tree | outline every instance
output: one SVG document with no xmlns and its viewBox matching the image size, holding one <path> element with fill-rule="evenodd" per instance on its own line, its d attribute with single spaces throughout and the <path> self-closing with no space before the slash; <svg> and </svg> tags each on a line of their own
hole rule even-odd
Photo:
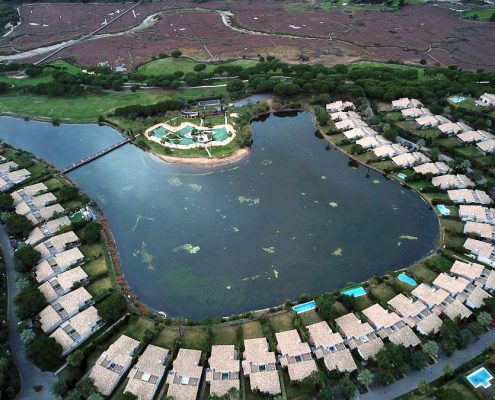
<svg viewBox="0 0 495 400">
<path fill-rule="evenodd" d="M 476 320 L 481 326 L 486 327 L 491 323 L 492 319 L 491 315 L 485 311 L 483 311 L 477 316 Z"/>
<path fill-rule="evenodd" d="M 124 392 L 126 393 L 121 393 L 121 394 L 117 396 L 117 400 L 137 400 L 138 398 L 137 396 L 132 393 L 128 392 Z"/>
<path fill-rule="evenodd" d="M 77 349 L 67 357 L 67 364 L 72 367 L 76 367 L 76 368 L 81 366 L 83 362 L 85 357 L 84 353 L 81 349 Z"/>
<path fill-rule="evenodd" d="M 0 193 L 0 210 L 3 211 L 11 211 L 13 208 L 13 199 L 10 195 L 6 193 L 2 193 L 1 195 Z"/>
<path fill-rule="evenodd" d="M 21 291 L 25 290 L 26 289 L 31 286 L 31 284 L 30 280 L 26 277 L 22 275 L 18 275 L 15 279 L 15 284 L 17 288 Z"/>
<path fill-rule="evenodd" d="M 424 59 L 422 59 L 418 62 L 422 65 L 426 65 L 427 63 L 428 62 Z"/>
<path fill-rule="evenodd" d="M 468 328 L 471 332 L 475 338 L 477 338 L 483 333 L 487 330 L 476 321 L 472 321 L 474 322 L 469 323 Z"/>
<path fill-rule="evenodd" d="M 25 345 L 34 340 L 36 336 L 33 330 L 31 329 L 24 329 L 20 334 L 20 338 L 24 345 Z"/>
<path fill-rule="evenodd" d="M 77 188 L 73 186 L 68 185 L 64 185 L 59 191 L 58 193 L 58 197 L 60 201 L 68 201 L 77 198 L 79 192 Z"/>
<path fill-rule="evenodd" d="M 353 144 L 350 149 L 351 154 L 360 154 L 364 152 L 364 149 L 362 145 L 358 144 Z"/>
<path fill-rule="evenodd" d="M 429 356 L 430 357 L 436 357 L 439 351 L 439 346 L 437 342 L 430 340 L 423 344 L 423 352 Z"/>
<path fill-rule="evenodd" d="M 469 345 L 470 343 L 473 339 L 473 335 L 471 331 L 469 329 L 465 328 L 460 331 L 457 339 L 458 345 L 458 347 L 462 349 Z"/>
<path fill-rule="evenodd" d="M 22 238 L 27 237 L 33 226 L 31 222 L 25 216 L 17 214 L 11 214 L 6 221 L 6 226 L 9 232 L 13 235 L 17 237 Z"/>
<path fill-rule="evenodd" d="M 227 84 L 226 89 L 229 93 L 235 93 L 240 92 L 244 90 L 244 83 L 241 81 L 243 80 L 235 79 L 233 80 L 232 80 Z"/>
<path fill-rule="evenodd" d="M 420 394 L 425 395 L 429 393 L 431 389 L 431 386 L 427 381 L 423 380 L 419 382 L 418 386 L 418 390 Z"/>
<path fill-rule="evenodd" d="M 376 375 L 378 382 L 382 385 L 387 385 L 391 384 L 395 381 L 395 377 L 392 371 L 394 371 L 393 370 L 382 368 L 377 371 Z"/>
<path fill-rule="evenodd" d="M 345 398 L 348 399 L 352 398 L 356 392 L 357 391 L 357 387 L 356 386 L 351 379 L 347 376 L 341 379 L 340 380 L 340 385 Z"/>
<path fill-rule="evenodd" d="M 443 368 L 443 374 L 447 377 L 448 377 L 452 376 L 454 372 L 454 368 L 449 364 L 446 364 Z"/>
<path fill-rule="evenodd" d="M 325 109 L 321 108 L 316 114 L 316 118 L 318 123 L 321 125 L 327 125 L 329 120 L 329 115 L 326 111 Z"/>
<path fill-rule="evenodd" d="M 180 58 L 178 57 L 182 56 L 182 52 L 178 50 L 175 50 L 171 52 L 171 56 L 174 58 Z"/>
<path fill-rule="evenodd" d="M 206 69 L 206 64 L 196 64 L 194 67 L 194 71 L 198 72 L 202 71 Z"/>
<path fill-rule="evenodd" d="M 38 262 L 41 256 L 40 252 L 34 249 L 34 247 L 30 245 L 23 245 L 18 248 L 15 253 L 14 256 L 17 271 L 22 272 L 30 272 Z"/>
<path fill-rule="evenodd" d="M 59 378 L 53 385 L 51 389 L 52 393 L 56 396 L 58 396 L 63 397 L 66 393 L 68 390 L 67 384 L 66 384 L 65 380 Z"/>
<path fill-rule="evenodd" d="M 441 341 L 440 344 L 442 348 L 445 352 L 447 356 L 451 356 L 457 349 L 458 348 L 456 340 L 450 338 L 446 338 Z"/>
<path fill-rule="evenodd" d="M 100 237 L 101 226 L 98 222 L 94 221 L 90 221 L 81 231 L 79 235 L 83 243 L 94 243 L 98 241 L 99 241 Z"/>
<path fill-rule="evenodd" d="M 362 369 L 358 374 L 357 378 L 358 382 L 365 386 L 366 387 L 368 387 L 373 383 L 374 377 L 373 373 L 368 369 Z"/>
<path fill-rule="evenodd" d="M 436 392 L 436 397 L 440 400 L 464 400 L 464 397 L 462 393 L 461 393 L 457 390 L 453 388 L 442 388 Z"/>
<path fill-rule="evenodd" d="M 412 367 L 418 370 L 421 370 L 425 368 L 428 363 L 428 355 L 423 351 L 416 351 L 412 353 L 410 360 Z"/>
<path fill-rule="evenodd" d="M 41 335 L 26 346 L 26 352 L 28 357 L 32 359 L 36 366 L 43 370 L 51 370 L 60 364 L 62 360 L 61 356 L 62 350 L 61 345 L 57 343 L 55 339 L 44 335 Z"/>
<path fill-rule="evenodd" d="M 113 322 L 120 318 L 127 308 L 127 301 L 124 295 L 118 292 L 114 292 L 104 300 L 97 306 L 98 310 L 98 314 L 104 319 L 110 322 Z"/>
<path fill-rule="evenodd" d="M 46 305 L 46 300 L 44 296 L 41 292 L 37 287 L 31 287 L 21 292 L 15 297 L 14 302 L 16 305 L 16 313 L 18 317 L 22 320 L 34 315 L 40 312 Z"/>
<path fill-rule="evenodd" d="M 329 400 L 333 399 L 333 391 L 332 386 L 328 385 L 326 385 L 319 391 L 318 396 L 319 394 L 318 398 L 322 400 Z"/>
<path fill-rule="evenodd" d="M 96 392 L 92 393 L 87 397 L 87 400 L 104 400 L 103 396 Z"/>
<path fill-rule="evenodd" d="M 301 385 L 306 388 L 312 391 L 315 391 L 322 388 L 324 386 L 325 382 L 325 373 L 320 370 L 312 372 L 309 376 L 308 376 L 302 380 Z"/>
<path fill-rule="evenodd" d="M 417 144 L 419 150 L 421 150 L 424 146 L 425 148 L 426 143 L 424 139 L 422 139 L 422 138 L 418 140 L 416 144 Z"/>
<path fill-rule="evenodd" d="M 488 313 L 493 314 L 495 313 L 495 297 L 491 297 L 493 296 L 490 297 L 485 299 L 484 301 L 485 309 Z"/>
</svg>

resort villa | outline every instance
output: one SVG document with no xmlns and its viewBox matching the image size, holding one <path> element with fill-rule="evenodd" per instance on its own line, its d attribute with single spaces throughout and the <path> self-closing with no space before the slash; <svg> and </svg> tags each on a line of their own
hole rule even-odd
<svg viewBox="0 0 495 400">
<path fill-rule="evenodd" d="M 294 382 L 300 381 L 309 376 L 313 372 L 317 371 L 317 367 L 312 355 L 311 350 L 308 343 L 302 341 L 296 329 L 288 331 L 275 333 L 278 344 L 277 348 L 281 355 L 279 358 L 282 367 L 287 367 L 290 380 Z"/>
<path fill-rule="evenodd" d="M 442 321 L 438 316 L 428 309 L 427 305 L 418 300 L 413 300 L 400 293 L 390 300 L 389 300 L 388 304 L 402 319 L 406 324 L 412 328 L 414 328 L 421 334 L 425 336 L 437 333 L 442 325 Z"/>
<path fill-rule="evenodd" d="M 470 281 L 464 278 L 460 277 L 452 277 L 445 273 L 440 273 L 435 279 L 432 283 L 434 287 L 442 289 L 449 293 L 453 298 L 458 294 L 468 290 L 469 284 L 470 286 Z"/>
<path fill-rule="evenodd" d="M 62 347 L 63 351 L 61 355 L 65 356 L 79 346 L 103 325 L 102 320 L 99 316 L 95 307 L 91 306 L 82 311 L 67 321 L 61 324 L 50 336 L 54 338 Z"/>
<path fill-rule="evenodd" d="M 134 356 L 140 345 L 140 342 L 125 335 L 121 335 L 109 348 L 100 355 L 90 372 L 89 376 L 93 381 L 95 386 L 100 393 L 105 396 L 110 396 L 115 388 L 131 366 Z"/>
<path fill-rule="evenodd" d="M 374 136 L 370 136 L 362 138 L 356 141 L 356 144 L 360 145 L 365 150 L 372 148 L 375 148 L 380 146 L 387 145 L 391 144 L 391 142 L 386 139 L 382 136 L 381 135 L 378 135 Z"/>
<path fill-rule="evenodd" d="M 361 127 L 367 127 L 367 126 L 366 122 L 362 121 L 360 117 L 356 118 L 349 118 L 335 123 L 336 130 L 337 129 L 343 131 Z"/>
<path fill-rule="evenodd" d="M 414 107 L 412 108 L 402 109 L 401 112 L 402 116 L 407 119 L 414 119 L 425 116 L 432 115 L 428 108 L 422 107 L 420 108 Z"/>
<path fill-rule="evenodd" d="M 42 310 L 39 315 L 42 330 L 47 334 L 57 328 L 61 324 L 66 321 L 79 312 L 81 308 L 85 307 L 94 303 L 92 296 L 88 293 L 86 289 L 81 287 L 62 296 Z"/>
<path fill-rule="evenodd" d="M 30 201 L 33 197 L 38 195 L 49 190 L 44 183 L 37 183 L 32 185 L 26 186 L 18 190 L 11 193 L 11 198 L 12 196 L 14 206 L 15 206 L 23 201 Z"/>
<path fill-rule="evenodd" d="M 495 248 L 492 244 L 478 240 L 474 239 L 468 238 L 464 244 L 464 248 L 470 251 L 469 257 L 470 256 L 479 261 L 489 265 L 492 267 L 495 267 Z"/>
<path fill-rule="evenodd" d="M 60 230 L 65 227 L 70 226 L 71 222 L 68 217 L 64 215 L 56 219 L 45 222 L 42 226 L 34 228 L 30 233 L 27 242 L 28 244 L 35 245 L 42 241 L 47 239 L 55 235 Z"/>
<path fill-rule="evenodd" d="M 244 350 L 242 364 L 244 375 L 250 378 L 250 387 L 255 390 L 272 395 L 276 395 L 281 393 L 281 387 L 278 373 L 276 365 L 276 360 L 275 353 L 269 351 L 267 339 L 263 338 L 248 339 L 244 340 L 245 352 Z"/>
<path fill-rule="evenodd" d="M 479 205 L 459 205 L 459 215 L 462 221 L 472 221 L 481 223 L 485 223 L 495 225 L 495 209 L 481 206 Z"/>
<path fill-rule="evenodd" d="M 482 106 L 495 108 L 495 94 L 485 93 L 480 96 L 479 100 L 476 101 L 476 104 Z"/>
<path fill-rule="evenodd" d="M 75 246 L 79 244 L 79 239 L 73 231 L 69 231 L 50 238 L 39 244 L 34 249 L 41 253 L 41 258 L 45 259 L 53 255 L 55 255 L 65 251 L 69 248 Z"/>
<path fill-rule="evenodd" d="M 423 105 L 422 104 L 419 100 L 415 99 L 404 98 L 400 98 L 400 99 L 392 101 L 392 108 L 398 110 L 409 108 L 419 107 Z"/>
<path fill-rule="evenodd" d="M 211 355 L 208 362 L 210 367 L 206 370 L 206 380 L 210 385 L 210 395 L 223 396 L 227 394 L 230 389 L 240 390 L 240 362 L 236 351 L 234 345 L 213 345 L 211 351 Z"/>
<path fill-rule="evenodd" d="M 447 193 L 449 197 L 454 203 L 461 204 L 478 204 L 487 205 L 492 203 L 492 200 L 489 195 L 485 192 L 480 190 L 462 189 L 458 189 L 454 190 L 448 190 Z"/>
<path fill-rule="evenodd" d="M 482 277 L 485 272 L 485 268 L 483 265 L 476 263 L 468 263 L 458 260 L 456 260 L 452 266 L 450 270 L 451 273 L 457 276 L 462 277 L 472 282 Z"/>
<path fill-rule="evenodd" d="M 465 175 L 457 174 L 458 175 L 449 174 L 447 175 L 437 176 L 432 178 L 432 182 L 433 186 L 438 187 L 443 190 L 452 189 L 460 189 L 473 188 L 476 184 Z"/>
<path fill-rule="evenodd" d="M 495 139 L 491 139 L 489 140 L 488 140 L 476 143 L 476 145 L 485 155 L 487 154 L 491 154 L 495 152 Z"/>
<path fill-rule="evenodd" d="M 406 148 L 399 144 L 388 144 L 390 145 L 385 145 L 375 148 L 372 150 L 375 156 L 379 158 L 391 158 L 401 154 L 407 153 L 408 151 Z"/>
<path fill-rule="evenodd" d="M 164 376 L 166 369 L 165 364 L 169 354 L 169 350 L 159 347 L 150 344 L 139 358 L 137 362 L 132 368 L 128 375 L 128 381 L 126 387 L 125 385 L 124 393 L 130 393 L 134 395 L 140 400 L 153 400 L 153 399 Z"/>
<path fill-rule="evenodd" d="M 462 122 L 447 122 L 442 124 L 437 127 L 442 133 L 449 134 L 458 134 L 462 132 L 465 132 L 472 131 L 472 128 L 466 124 Z"/>
<path fill-rule="evenodd" d="M 51 205 L 47 207 L 40 208 L 39 210 L 32 211 L 25 215 L 34 225 L 36 225 L 41 222 L 49 220 L 58 215 L 62 214 L 65 210 L 61 205 L 57 203 L 58 204 Z"/>
<path fill-rule="evenodd" d="M 340 101 L 334 101 L 336 102 L 326 104 L 326 110 L 328 113 L 332 113 L 339 112 L 347 110 L 354 109 L 354 104 L 351 102 L 346 101 L 342 101 L 338 100 Z"/>
<path fill-rule="evenodd" d="M 420 117 L 416 119 L 415 120 L 419 127 L 424 128 L 435 127 L 441 124 L 447 123 L 450 122 L 448 119 L 440 115 L 428 115 L 426 116 Z"/>
<path fill-rule="evenodd" d="M 360 115 L 357 113 L 353 111 L 339 111 L 341 112 L 337 112 L 330 114 L 330 116 L 331 120 L 335 122 L 350 119 L 361 119 Z"/>
<path fill-rule="evenodd" d="M 357 139 L 375 136 L 379 134 L 374 130 L 373 129 L 366 126 L 362 126 L 360 127 L 354 128 L 346 131 L 343 133 L 345 137 L 349 140 L 353 141 Z"/>
<path fill-rule="evenodd" d="M 475 131 L 473 130 L 469 130 L 471 131 L 464 132 L 457 135 L 457 136 L 462 142 L 467 143 L 480 142 L 488 140 L 493 139 L 495 138 L 495 136 L 483 130 L 479 130 Z"/>
<path fill-rule="evenodd" d="M 368 323 L 363 323 L 354 313 L 350 313 L 336 319 L 335 321 L 341 333 L 350 349 L 352 350 L 356 349 L 363 360 L 367 360 L 374 357 L 376 354 L 384 345 L 382 339 L 377 336 L 372 326 Z"/>
<path fill-rule="evenodd" d="M 230 143 L 235 137 L 235 131 L 232 125 L 226 123 L 221 125 L 217 125 L 210 127 L 196 125 L 190 122 L 183 122 L 177 126 L 173 126 L 166 123 L 159 123 L 147 129 L 144 134 L 147 139 L 169 148 L 180 149 L 188 149 L 212 146 L 224 146 Z"/>
<path fill-rule="evenodd" d="M 427 156 L 420 152 L 414 152 L 410 153 L 406 153 L 402 154 L 392 157 L 392 161 L 398 166 L 405 168 L 411 167 L 413 166 L 431 161 Z"/>
<path fill-rule="evenodd" d="M 35 268 L 35 276 L 38 283 L 41 283 L 72 267 L 81 263 L 84 261 L 84 256 L 78 248 L 72 248 L 72 249 L 59 253 L 40 262 Z"/>
<path fill-rule="evenodd" d="M 43 293 L 47 302 L 51 302 L 72 290 L 73 286 L 77 284 L 82 286 L 88 282 L 88 276 L 84 270 L 80 267 L 75 267 L 77 268 L 70 269 L 50 279 L 39 286 L 39 290 Z"/>
<path fill-rule="evenodd" d="M 309 341 L 314 346 L 313 353 L 317 359 L 323 359 L 324 364 L 328 371 L 336 370 L 340 372 L 349 373 L 358 369 L 350 350 L 344 345 L 344 340 L 340 334 L 332 332 L 327 322 L 323 321 L 307 326 L 309 334 Z"/>
<path fill-rule="evenodd" d="M 382 340 L 388 338 L 392 343 L 406 347 L 414 347 L 421 343 L 418 337 L 414 333 L 410 327 L 403 322 L 400 316 L 394 312 L 390 312 L 386 310 L 379 304 L 375 304 L 362 311 L 368 322 L 375 330 L 375 331 Z"/>
<path fill-rule="evenodd" d="M 201 351 L 181 348 L 178 353 L 177 357 L 174 361 L 172 370 L 168 373 L 166 382 L 169 386 L 168 387 L 167 396 L 176 400 L 196 400 L 198 392 L 203 369 L 204 368 L 199 365 L 201 357 Z"/>
<path fill-rule="evenodd" d="M 424 164 L 418 165 L 413 167 L 413 170 L 417 173 L 423 174 L 426 175 L 426 174 L 439 175 L 448 173 L 451 171 L 450 167 L 446 164 L 442 162 L 429 162 Z"/>
<path fill-rule="evenodd" d="M 495 240 L 495 226 L 489 224 L 470 221 L 466 221 L 463 232 L 466 234 L 470 234 L 478 236 L 483 239 L 486 239 L 491 241 Z"/>
</svg>

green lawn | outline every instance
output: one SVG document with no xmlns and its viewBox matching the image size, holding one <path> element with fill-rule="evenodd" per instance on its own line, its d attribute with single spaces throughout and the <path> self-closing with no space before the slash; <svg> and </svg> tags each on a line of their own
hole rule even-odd
<svg viewBox="0 0 495 400">
<path fill-rule="evenodd" d="M 410 269 L 409 271 L 412 275 L 415 280 L 423 281 L 429 283 L 434 282 L 432 281 L 436 278 L 437 274 L 422 264 L 418 264 Z"/>
<path fill-rule="evenodd" d="M 249 322 L 246 322 L 241 325 L 242 333 L 243 340 L 264 337 L 261 323 L 258 321 L 253 321 Z"/>
<path fill-rule="evenodd" d="M 461 156 L 469 158 L 474 157 L 481 156 L 484 154 L 475 146 L 468 146 L 464 147 L 456 148 L 456 153 Z"/>
<path fill-rule="evenodd" d="M 190 349 L 204 350 L 207 345 L 207 332 L 205 327 L 201 326 L 187 326 L 184 335 L 182 339 L 182 347 Z"/>
<path fill-rule="evenodd" d="M 86 263 L 82 265 L 82 269 L 87 273 L 90 280 L 94 279 L 96 277 L 101 276 L 106 273 L 108 273 L 107 265 L 106 264 L 105 257 L 100 257 L 96 259 Z"/>
<path fill-rule="evenodd" d="M 304 326 L 306 326 L 320 322 L 322 320 L 315 310 L 311 310 L 306 312 L 299 314 L 298 313 L 299 317 L 303 323 Z"/>
<path fill-rule="evenodd" d="M 294 329 L 294 327 L 292 321 L 292 313 L 290 312 L 284 312 L 270 317 L 269 322 L 272 328 L 275 333 L 289 330 Z"/>
<path fill-rule="evenodd" d="M 153 328 L 154 322 L 148 318 L 142 317 L 133 314 L 130 318 L 126 327 L 122 333 L 136 340 L 141 340 L 146 330 Z"/>
<path fill-rule="evenodd" d="M 201 63 L 185 58 L 174 58 L 170 57 L 168 58 L 158 59 L 142 65 L 138 68 L 138 72 L 145 75 L 161 75 L 172 74 L 178 71 L 186 73 L 194 71 L 194 66 Z M 255 66 L 258 62 L 253 60 L 241 60 L 243 59 L 230 62 L 215 64 L 208 63 L 206 66 L 205 72 L 213 72 L 215 68 L 221 65 L 229 65 L 240 66 L 244 68 Z"/>
<path fill-rule="evenodd" d="M 469 19 L 474 19 L 480 21 L 490 21 L 491 18 L 494 17 L 495 13 L 495 8 L 481 8 L 483 9 L 466 10 L 461 13 L 462 17 Z"/>
<path fill-rule="evenodd" d="M 436 143 L 441 146 L 449 149 L 456 148 L 462 146 L 462 142 L 456 137 L 452 136 L 451 137 L 440 139 L 437 140 Z"/>
<path fill-rule="evenodd" d="M 371 289 L 371 291 L 372 295 L 376 298 L 382 303 L 386 303 L 396 295 L 395 291 L 389 286 L 385 283 L 383 283 Z"/>
<path fill-rule="evenodd" d="M 213 336 L 212 345 L 236 345 L 237 339 L 237 330 L 242 328 L 238 325 L 231 325 L 219 324 L 211 327 Z"/>
<path fill-rule="evenodd" d="M 161 347 L 166 348 L 170 350 L 172 347 L 176 339 L 178 338 L 179 332 L 177 327 L 172 327 L 166 326 L 157 334 L 156 334 L 151 343 L 152 344 Z"/>
<path fill-rule="evenodd" d="M 464 224 L 463 222 L 459 220 L 445 219 L 441 219 L 441 225 L 448 231 L 455 233 L 461 233 L 463 232 Z"/>
<path fill-rule="evenodd" d="M 80 247 L 80 251 L 82 252 L 86 259 L 90 259 L 94 257 L 99 256 L 104 254 L 103 245 L 100 243 L 96 243 L 94 244 L 87 244 L 83 245 Z"/>
<path fill-rule="evenodd" d="M 53 192 L 59 189 L 64 185 L 60 179 L 61 178 L 55 177 L 53 177 L 47 180 L 48 181 L 43 182 L 47 187 L 49 191 Z"/>
<path fill-rule="evenodd" d="M 70 120 L 77 122 L 96 121 L 98 116 L 111 114 L 116 108 L 136 104 L 145 105 L 154 104 L 160 101 L 182 97 L 186 100 L 190 99 L 219 96 L 225 92 L 224 86 L 219 88 L 193 89 L 185 89 L 176 91 L 156 90 L 132 92 L 128 91 L 113 93 L 106 92 L 76 97 L 51 97 L 31 95 L 26 95 L 19 92 L 11 92 L 0 96 L 0 113 L 14 114 L 25 117 L 35 117 L 51 119 Z"/>
<path fill-rule="evenodd" d="M 89 283 L 86 287 L 87 290 L 96 301 L 102 297 L 106 293 L 113 288 L 113 284 L 111 279 L 109 278 L 111 277 L 104 277 L 99 279 L 98 279 Z"/>
</svg>

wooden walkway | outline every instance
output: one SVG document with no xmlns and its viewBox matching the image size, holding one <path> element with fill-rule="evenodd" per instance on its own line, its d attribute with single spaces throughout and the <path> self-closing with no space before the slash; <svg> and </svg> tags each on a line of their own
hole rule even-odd
<svg viewBox="0 0 495 400">
<path fill-rule="evenodd" d="M 64 174 L 68 173 L 84 165 L 89 163 L 98 158 L 103 156 L 124 145 L 130 142 L 130 139 L 126 139 L 122 141 L 114 144 L 98 152 L 79 161 L 72 164 L 61 171 L 63 175 Z"/>
</svg>

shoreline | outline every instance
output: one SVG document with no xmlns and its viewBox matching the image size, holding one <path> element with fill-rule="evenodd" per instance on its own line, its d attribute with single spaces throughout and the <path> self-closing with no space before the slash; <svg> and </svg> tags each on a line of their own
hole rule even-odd
<svg viewBox="0 0 495 400">
<path fill-rule="evenodd" d="M 241 148 L 228 155 L 221 157 L 217 158 L 199 157 L 185 157 L 171 156 L 158 153 L 152 150 L 145 150 L 154 156 L 167 163 L 174 164 L 186 164 L 200 166 L 216 166 L 227 165 L 239 162 L 245 159 L 250 153 L 250 148 Z"/>
</svg>

